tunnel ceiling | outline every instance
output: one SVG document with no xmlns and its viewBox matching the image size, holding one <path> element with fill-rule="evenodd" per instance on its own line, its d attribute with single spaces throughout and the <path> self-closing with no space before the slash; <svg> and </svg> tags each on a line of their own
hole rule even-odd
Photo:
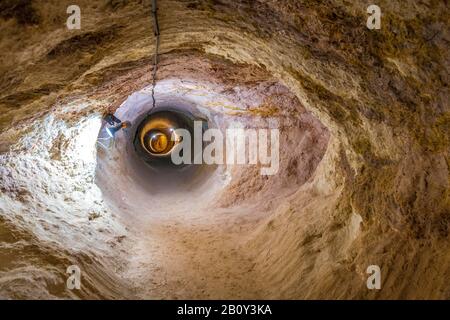
<svg viewBox="0 0 450 320">
<path fill-rule="evenodd" d="M 276 101 L 279 106 L 297 106 L 286 113 L 287 109 L 247 108 L 247 117 L 269 112 L 271 116 L 297 117 L 303 113 L 302 121 L 314 128 L 321 150 L 316 150 L 314 166 L 291 193 L 284 206 L 264 203 L 273 213 L 256 228 L 249 230 L 244 246 L 262 278 L 261 283 L 271 284 L 266 290 L 267 297 L 399 298 L 450 297 L 448 285 L 443 279 L 450 277 L 448 245 L 450 222 L 449 178 L 450 122 L 448 89 L 449 61 L 448 8 L 445 1 L 381 1 L 383 27 L 376 31 L 365 28 L 367 4 L 359 1 L 298 1 L 294 0 L 222 1 L 167 1 L 159 1 L 159 21 L 161 32 L 160 63 L 158 82 L 186 79 L 195 83 L 208 83 L 225 95 L 237 96 L 242 88 L 250 100 L 262 92 L 250 94 L 256 85 L 271 83 L 283 88 L 284 102 Z M 70 124 L 108 109 L 114 112 L 134 93 L 144 89 L 151 83 L 152 56 L 154 43 L 149 1 L 76 1 L 81 8 L 82 30 L 67 30 L 65 26 L 67 2 L 61 1 L 20 1 L 22 9 L 18 11 L 13 1 L 2 2 L 0 20 L 0 90 L 0 152 L 10 152 L 19 138 L 25 136 L 34 122 L 51 114 Z M 385 285 L 392 289 L 379 293 L 369 292 L 360 284 L 367 266 L 375 262 L 389 269 Z M 227 207 L 239 197 L 235 188 L 244 180 L 249 188 L 255 183 L 242 172 L 217 201 L 221 207 Z M 337 283 L 352 283 L 351 289 L 339 291 Z M 114 293 L 102 295 L 94 288 L 86 295 L 113 297 Z M 418 291 L 408 285 L 412 280 L 423 290 Z M 299 281 L 285 283 L 281 274 Z M 10 192 L 13 187 L 3 187 L 2 191 Z M 281 265 L 279 260 L 291 262 Z"/>
</svg>

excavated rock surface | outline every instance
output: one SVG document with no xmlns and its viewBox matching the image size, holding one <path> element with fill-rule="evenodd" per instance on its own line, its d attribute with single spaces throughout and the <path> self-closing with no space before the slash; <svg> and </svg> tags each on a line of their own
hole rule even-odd
<svg viewBox="0 0 450 320">
<path fill-rule="evenodd" d="M 60 1 L 4 1 L 0 6 L 0 153 L 1 170 L 0 225 L 0 296 L 16 298 L 58 297 L 271 298 L 427 298 L 450 299 L 450 207 L 449 180 L 450 122 L 448 82 L 449 68 L 448 8 L 446 1 L 380 1 L 383 22 L 380 30 L 366 29 L 367 6 L 365 2 L 273 0 L 245 1 L 159 1 L 162 58 L 158 79 L 186 79 L 216 83 L 232 97 L 235 86 L 247 88 L 272 81 L 294 96 L 292 104 L 320 121 L 313 130 L 328 130 L 320 136 L 327 151 L 309 148 L 318 155 L 308 174 L 297 179 L 294 189 L 275 205 L 264 204 L 251 210 L 267 212 L 257 218 L 199 225 L 168 224 L 149 231 L 154 238 L 133 248 L 134 241 L 147 233 L 135 233 L 109 210 L 93 180 L 95 164 L 91 158 L 79 160 L 76 137 L 86 131 L 101 111 L 117 109 L 130 94 L 149 86 L 154 43 L 149 1 L 76 1 L 82 12 L 82 30 L 66 30 L 66 4 Z M 75 263 L 83 267 L 85 290 L 78 292 L 65 289 L 65 267 Z M 221 205 L 238 216 L 244 202 L 232 183 L 221 197 Z M 368 290 L 366 268 L 374 263 L 382 268 L 382 290 Z M 178 235 L 169 248 L 173 255 L 157 255 L 140 260 L 148 248 L 162 246 L 171 232 Z M 287 116 L 280 110 L 261 105 L 251 111 L 254 115 Z"/>
</svg>

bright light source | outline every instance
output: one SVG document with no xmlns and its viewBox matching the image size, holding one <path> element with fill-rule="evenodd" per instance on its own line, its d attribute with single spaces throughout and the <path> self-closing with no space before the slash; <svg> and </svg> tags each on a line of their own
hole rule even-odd
<svg viewBox="0 0 450 320">
<path fill-rule="evenodd" d="M 85 121 L 80 124 L 76 134 L 73 140 L 73 143 L 71 147 L 71 156 L 88 164 L 95 164 L 96 160 L 96 138 L 100 129 L 101 125 L 101 117 L 91 117 Z"/>
<path fill-rule="evenodd" d="M 111 138 L 115 137 L 114 136 L 110 129 L 111 128 L 106 127 L 106 131 Z"/>
</svg>

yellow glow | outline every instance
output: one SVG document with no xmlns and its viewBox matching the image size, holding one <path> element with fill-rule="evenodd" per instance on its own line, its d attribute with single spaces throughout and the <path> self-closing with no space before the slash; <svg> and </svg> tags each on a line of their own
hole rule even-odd
<svg viewBox="0 0 450 320">
<path fill-rule="evenodd" d="M 150 139 L 150 143 L 149 143 L 151 150 L 155 153 L 161 153 L 165 151 L 167 149 L 168 145 L 168 137 L 163 133 L 155 133 Z"/>
<path fill-rule="evenodd" d="M 165 156 L 169 154 L 175 145 L 178 140 L 176 136 L 174 141 L 171 140 L 173 129 L 177 128 L 177 124 L 173 121 L 164 117 L 153 117 L 145 124 L 140 132 L 139 138 L 142 146 L 146 151 L 155 156 Z"/>
</svg>

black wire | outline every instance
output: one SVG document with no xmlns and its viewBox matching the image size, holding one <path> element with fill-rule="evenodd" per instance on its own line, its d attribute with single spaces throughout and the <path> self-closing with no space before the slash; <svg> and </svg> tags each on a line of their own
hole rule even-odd
<svg viewBox="0 0 450 320">
<path fill-rule="evenodd" d="M 157 14 L 157 0 L 152 0 L 152 13 L 154 25 L 154 34 L 156 38 L 155 48 L 154 59 L 154 64 L 152 74 L 152 92 L 151 90 L 152 98 L 152 108 L 147 112 L 149 113 L 155 108 L 156 104 L 156 102 L 154 94 L 156 83 L 156 76 L 158 64 L 158 56 L 160 40 L 159 38 L 160 36 L 159 26 Z"/>
</svg>

